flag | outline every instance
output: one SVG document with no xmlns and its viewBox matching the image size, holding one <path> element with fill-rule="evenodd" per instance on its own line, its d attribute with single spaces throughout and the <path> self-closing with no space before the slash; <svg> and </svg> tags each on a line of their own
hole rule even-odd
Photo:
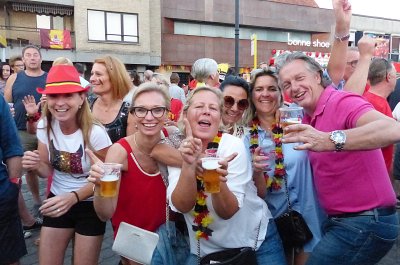
<svg viewBox="0 0 400 265">
<path fill-rule="evenodd" d="M 40 29 L 40 33 L 41 45 L 42 48 L 59 49 L 72 49 L 70 31 L 68 30 L 58 30 Z"/>
</svg>

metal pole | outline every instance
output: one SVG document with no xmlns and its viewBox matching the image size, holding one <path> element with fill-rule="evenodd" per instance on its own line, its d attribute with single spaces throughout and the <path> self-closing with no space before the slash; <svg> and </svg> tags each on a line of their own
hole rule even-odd
<svg viewBox="0 0 400 265">
<path fill-rule="evenodd" d="M 235 71 L 238 76 L 239 73 L 239 0 L 235 0 Z"/>
</svg>

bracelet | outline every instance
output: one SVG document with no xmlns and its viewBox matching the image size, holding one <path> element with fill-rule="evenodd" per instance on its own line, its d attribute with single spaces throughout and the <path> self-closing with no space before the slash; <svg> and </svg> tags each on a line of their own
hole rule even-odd
<svg viewBox="0 0 400 265">
<path fill-rule="evenodd" d="M 41 118 L 41 114 L 38 112 L 33 115 L 31 115 L 27 113 L 26 116 L 26 121 L 30 123 L 36 122 Z"/>
<path fill-rule="evenodd" d="M 77 192 L 75 191 L 71 191 L 71 194 L 72 192 L 75 196 L 77 200 L 77 202 L 80 202 L 80 200 Z"/>
<path fill-rule="evenodd" d="M 350 36 L 350 33 L 345 34 L 347 35 L 340 36 L 336 35 L 334 36 L 335 40 L 339 41 L 340 42 L 346 41 L 349 40 Z"/>
</svg>

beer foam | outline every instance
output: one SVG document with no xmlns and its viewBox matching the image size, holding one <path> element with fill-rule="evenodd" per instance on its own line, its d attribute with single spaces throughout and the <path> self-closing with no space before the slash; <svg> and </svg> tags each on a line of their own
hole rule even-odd
<svg viewBox="0 0 400 265">
<path fill-rule="evenodd" d="M 202 167 L 207 170 L 212 170 L 221 167 L 221 166 L 222 165 L 218 164 L 219 158 L 203 158 L 202 161 Z"/>
<path fill-rule="evenodd" d="M 286 123 L 291 124 L 301 124 L 301 119 L 297 118 L 287 118 L 285 121 Z"/>
<path fill-rule="evenodd" d="M 102 177 L 101 180 L 101 181 L 106 182 L 117 181 L 119 179 L 117 175 L 106 175 Z"/>
</svg>

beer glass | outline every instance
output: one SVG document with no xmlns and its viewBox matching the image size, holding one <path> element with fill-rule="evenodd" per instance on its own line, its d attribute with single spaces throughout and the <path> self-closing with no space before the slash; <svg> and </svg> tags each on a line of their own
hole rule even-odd
<svg viewBox="0 0 400 265">
<path fill-rule="evenodd" d="M 101 166 L 104 171 L 103 175 L 100 179 L 100 196 L 105 197 L 113 197 L 117 195 L 117 187 L 118 183 L 121 173 L 121 169 L 122 165 L 121 164 L 113 163 L 103 163 L 103 165 Z"/>
<path fill-rule="evenodd" d="M 220 160 L 219 157 L 205 157 L 201 159 L 202 163 L 202 166 L 204 170 L 203 173 L 203 180 L 205 191 L 209 193 L 216 193 L 220 192 L 220 180 L 219 178 L 220 174 L 215 170 L 221 166 L 218 162 Z"/>
<path fill-rule="evenodd" d="M 268 160 L 266 161 L 267 165 L 267 167 L 264 172 L 268 172 L 272 171 L 273 172 L 275 164 L 275 144 L 271 138 L 267 137 L 266 136 L 263 140 L 262 138 L 259 144 L 260 148 L 260 155 L 268 157 Z"/>
<path fill-rule="evenodd" d="M 302 123 L 303 115 L 303 108 L 298 106 L 294 107 L 285 107 L 279 108 L 280 114 L 280 123 L 282 128 L 284 128 L 289 125 L 297 124 L 301 124 Z"/>
</svg>

